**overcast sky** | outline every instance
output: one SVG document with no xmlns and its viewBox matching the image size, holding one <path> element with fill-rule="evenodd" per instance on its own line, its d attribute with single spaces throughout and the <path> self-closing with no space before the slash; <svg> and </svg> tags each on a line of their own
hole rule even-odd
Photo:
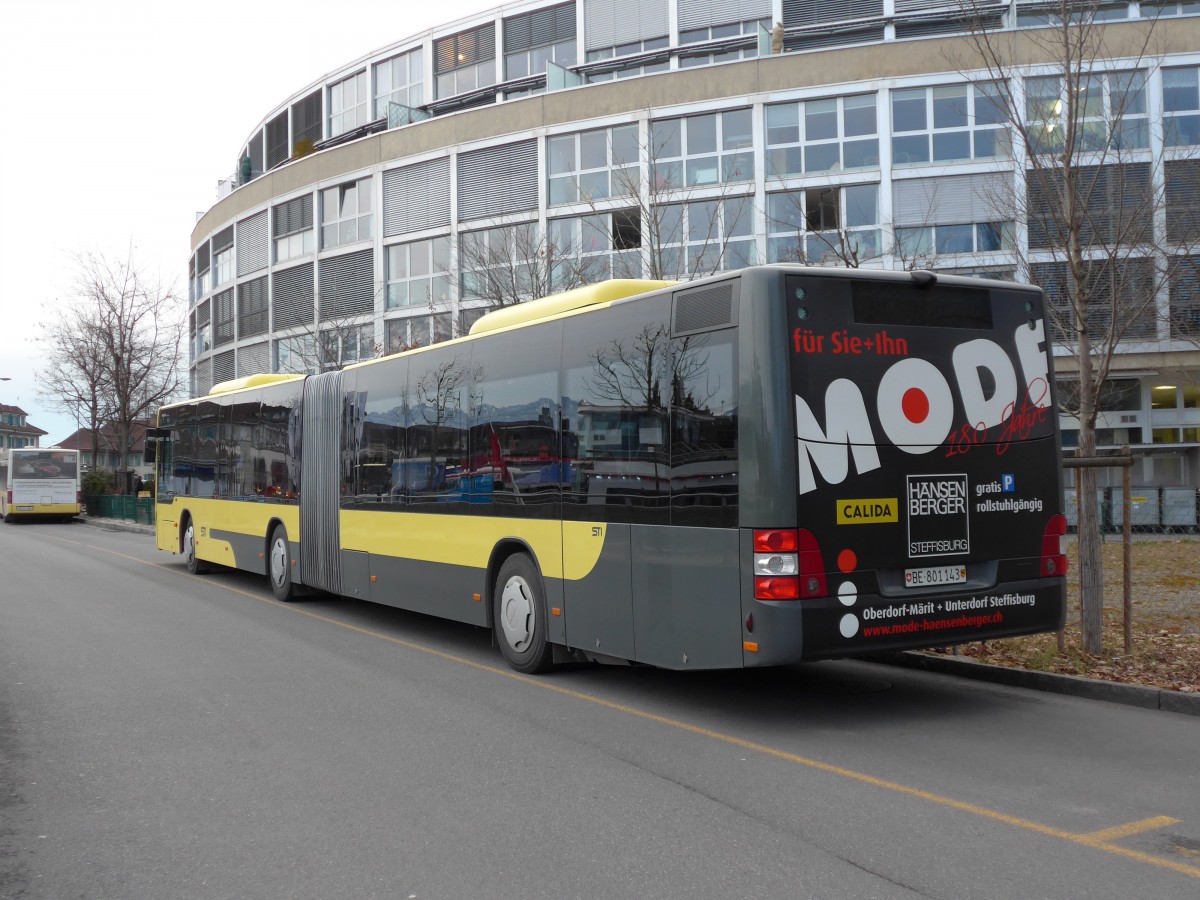
<svg viewBox="0 0 1200 900">
<path fill-rule="evenodd" d="M 6 176 L 0 202 L 0 379 L 0 404 L 16 404 L 29 413 L 29 422 L 49 432 L 41 444 L 48 447 L 75 431 L 75 422 L 38 394 L 37 372 L 44 365 L 37 324 L 54 319 L 56 304 L 72 293 L 75 254 L 92 252 L 122 258 L 131 250 L 138 267 L 185 293 L 189 240 L 197 214 L 215 204 L 217 182 L 235 171 L 238 152 L 252 129 L 276 106 L 328 72 L 405 37 L 500 4 L 498 0 L 441 0 L 437 3 L 389 0 L 361 0 L 343 5 L 296 0 L 282 4 L 248 0 L 183 4 L 136 0 L 59 0 L 7 5 L 0 34 L 0 70 L 5 98 L 0 137 L 0 170 Z"/>
</svg>

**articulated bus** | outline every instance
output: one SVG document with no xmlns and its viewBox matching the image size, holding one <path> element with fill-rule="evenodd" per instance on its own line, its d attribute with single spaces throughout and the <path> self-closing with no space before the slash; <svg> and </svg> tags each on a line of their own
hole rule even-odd
<svg viewBox="0 0 1200 900">
<path fill-rule="evenodd" d="M 562 661 L 635 662 L 676 669 L 749 667 L 957 643 L 1057 629 L 1064 620 L 1065 533 L 1053 375 L 1041 292 L 1033 287 L 932 274 L 763 266 L 687 283 L 610 282 L 488 313 L 464 337 L 315 376 L 260 375 L 222 383 L 207 396 L 162 408 L 153 437 L 158 459 L 157 546 L 183 557 L 192 572 L 215 564 L 264 574 L 280 601 L 314 589 L 491 628 L 507 663 L 521 672 L 541 672 Z"/>
<path fill-rule="evenodd" d="M 22 448 L 8 450 L 0 459 L 0 483 L 5 488 L 0 500 L 0 517 L 10 523 L 19 519 L 54 517 L 69 519 L 79 515 L 82 508 L 79 457 L 78 450 Z"/>
</svg>

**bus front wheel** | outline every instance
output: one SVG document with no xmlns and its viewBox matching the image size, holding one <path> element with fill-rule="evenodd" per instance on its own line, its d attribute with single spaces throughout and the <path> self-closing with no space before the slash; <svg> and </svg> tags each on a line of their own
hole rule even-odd
<svg viewBox="0 0 1200 900">
<path fill-rule="evenodd" d="M 538 674 L 552 667 L 552 648 L 547 639 L 547 611 L 540 576 L 531 559 L 527 555 L 517 554 L 508 558 L 501 568 L 493 589 L 493 620 L 496 637 L 503 655 L 513 669 L 528 674 Z"/>
<path fill-rule="evenodd" d="M 192 574 L 200 574 L 207 571 L 207 567 L 198 559 L 196 553 L 194 520 L 187 518 L 182 541 L 182 550 L 187 570 Z"/>
<path fill-rule="evenodd" d="M 292 581 L 290 559 L 290 547 L 285 527 L 277 524 L 271 534 L 269 549 L 269 576 L 274 597 L 281 602 L 287 602 L 295 598 L 295 589 Z"/>
</svg>

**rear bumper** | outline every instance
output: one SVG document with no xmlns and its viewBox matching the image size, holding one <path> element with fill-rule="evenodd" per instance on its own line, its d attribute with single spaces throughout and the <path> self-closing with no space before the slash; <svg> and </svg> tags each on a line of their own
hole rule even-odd
<svg viewBox="0 0 1200 900">
<path fill-rule="evenodd" d="M 794 602 L 759 602 L 755 604 L 755 634 L 760 652 L 747 655 L 746 665 L 769 665 L 807 660 L 868 655 L 889 651 L 918 649 L 1057 630 L 1065 621 L 1065 578 L 1048 578 L 1007 583 L 987 589 L 911 597 L 889 598 L 845 592 L 840 595 Z"/>
</svg>

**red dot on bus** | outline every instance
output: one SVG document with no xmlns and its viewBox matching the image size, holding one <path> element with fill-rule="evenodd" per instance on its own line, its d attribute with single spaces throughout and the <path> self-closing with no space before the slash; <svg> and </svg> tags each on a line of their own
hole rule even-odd
<svg viewBox="0 0 1200 900">
<path fill-rule="evenodd" d="M 837 561 L 840 572 L 848 573 L 854 570 L 857 564 L 857 557 L 854 551 L 850 549 L 843 549 L 839 555 Z"/>
<path fill-rule="evenodd" d="M 902 410 L 907 419 L 914 424 L 921 424 L 928 416 L 930 408 L 928 397 L 923 390 L 913 387 L 905 392 L 902 399 Z"/>
</svg>

